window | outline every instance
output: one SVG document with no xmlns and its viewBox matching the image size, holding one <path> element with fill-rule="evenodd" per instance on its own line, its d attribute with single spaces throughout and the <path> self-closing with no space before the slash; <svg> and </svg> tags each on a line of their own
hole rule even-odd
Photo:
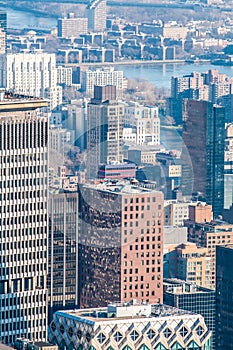
<svg viewBox="0 0 233 350">
<path fill-rule="evenodd" d="M 98 334 L 97 339 L 100 344 L 104 343 L 105 339 L 106 341 L 106 337 L 103 333 L 99 333 L 99 336 Z"/>
<path fill-rule="evenodd" d="M 164 332 L 163 332 L 165 337 L 168 338 L 171 336 L 172 332 L 169 328 L 166 328 Z"/>
<path fill-rule="evenodd" d="M 135 331 L 132 331 L 130 335 L 132 340 L 135 341 L 136 341 L 136 340 L 139 336 L 138 332 L 134 330 Z"/>
<path fill-rule="evenodd" d="M 196 330 L 197 335 L 200 336 L 203 334 L 204 330 L 201 326 L 198 326 Z"/>
<path fill-rule="evenodd" d="M 182 327 L 179 332 L 182 337 L 185 337 L 188 333 L 188 331 L 186 327 Z"/>
<path fill-rule="evenodd" d="M 119 342 L 123 337 L 121 333 L 119 332 L 117 332 L 114 334 L 114 338 L 116 342 Z"/>
<path fill-rule="evenodd" d="M 147 336 L 149 339 L 153 339 L 154 338 L 156 333 L 155 332 L 153 329 L 151 329 L 147 332 Z"/>
<path fill-rule="evenodd" d="M 201 350 L 201 349 L 193 340 L 188 346 L 188 350 Z"/>
</svg>

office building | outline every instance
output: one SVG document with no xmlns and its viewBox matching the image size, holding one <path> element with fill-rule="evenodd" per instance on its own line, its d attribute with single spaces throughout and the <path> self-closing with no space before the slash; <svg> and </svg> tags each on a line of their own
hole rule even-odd
<svg viewBox="0 0 233 350">
<path fill-rule="evenodd" d="M 105 31 L 106 27 L 106 15 L 107 11 L 106 4 L 106 0 L 90 0 L 88 5 L 86 9 L 86 13 L 88 20 L 88 30 L 94 32 L 101 32 Z"/>
<path fill-rule="evenodd" d="M 224 139 L 225 117 L 225 109 L 206 101 L 185 100 L 183 104 L 185 117 L 184 118 L 182 138 L 183 139 L 182 158 L 183 162 L 182 173 L 182 190 L 183 194 L 187 195 L 193 192 L 201 192 L 207 203 L 212 205 L 213 211 L 215 217 L 222 214 L 224 202 Z"/>
<path fill-rule="evenodd" d="M 217 246 L 216 249 L 216 349 L 233 349 L 233 273 L 232 269 L 233 253 L 233 245 Z"/>
<path fill-rule="evenodd" d="M 72 74 L 73 76 L 72 68 L 60 66 L 58 66 L 57 69 L 57 84 L 62 85 L 68 86 L 72 86 Z"/>
<path fill-rule="evenodd" d="M 164 303 L 166 304 L 183 310 L 190 311 L 197 314 L 201 314 L 204 318 L 206 325 L 210 331 L 212 331 L 213 340 L 212 349 L 216 348 L 215 347 L 215 315 L 216 299 L 215 290 L 204 288 L 188 282 L 176 279 L 164 279 Z"/>
<path fill-rule="evenodd" d="M 0 27 L 5 31 L 3 32 L 7 32 L 7 12 L 3 11 L 0 11 Z"/>
<path fill-rule="evenodd" d="M 132 102 L 128 102 L 125 106 L 124 117 L 124 141 L 130 140 L 139 145 L 155 145 L 160 144 L 160 119 L 158 113 L 158 107 L 147 106 L 141 105 L 137 103 Z"/>
<path fill-rule="evenodd" d="M 50 127 L 49 134 L 49 141 L 50 151 L 54 151 L 62 155 L 64 155 L 69 150 L 70 146 L 74 145 L 75 139 L 75 132 L 59 127 Z"/>
<path fill-rule="evenodd" d="M 122 179 L 126 178 L 130 179 L 131 178 L 135 178 L 136 174 L 136 168 L 135 164 L 131 163 L 121 163 L 123 164 L 119 164 L 113 165 L 115 164 L 109 165 L 100 165 L 98 172 L 98 178 L 101 179 Z"/>
<path fill-rule="evenodd" d="M 188 227 L 188 241 L 196 243 L 198 246 L 208 248 L 208 255 L 210 258 L 210 288 L 215 289 L 216 267 L 216 246 L 220 246 L 228 244 L 233 244 L 233 225 L 223 222 L 219 220 L 203 223 L 195 223 L 191 221 L 186 221 L 185 225 Z"/>
<path fill-rule="evenodd" d="M 184 225 L 184 221 L 188 219 L 189 217 L 189 208 L 190 202 L 186 202 L 177 200 L 166 200 L 164 204 L 164 209 L 165 213 L 164 218 L 164 222 L 165 226 L 182 226 Z"/>
<path fill-rule="evenodd" d="M 50 54 L 39 51 L 35 53 L 27 53 L 9 54 L 6 56 L 0 56 L 1 70 L 0 78 L 1 77 L 0 85 L 12 90 L 16 93 L 31 96 L 49 98 L 49 109 L 52 110 L 62 104 L 62 88 L 57 85 L 57 74 L 55 54 Z"/>
<path fill-rule="evenodd" d="M 84 185 L 80 187 L 80 203 L 79 208 L 81 221 L 80 225 L 79 250 L 80 254 L 79 261 L 79 273 L 80 307 L 94 307 L 105 306 L 111 300 L 129 301 L 133 299 L 154 303 L 162 301 L 162 281 L 163 271 L 162 253 L 163 245 L 163 194 L 153 189 L 153 184 L 122 180 L 109 180 L 95 185 Z"/>
<path fill-rule="evenodd" d="M 6 45 L 7 47 L 6 40 L 6 32 L 3 30 L 4 29 L 0 27 L 0 55 L 5 54 L 6 52 Z"/>
<path fill-rule="evenodd" d="M 195 243 L 186 242 L 173 247 L 171 245 L 166 256 L 166 261 L 168 264 L 167 269 L 169 278 L 177 278 L 186 281 L 190 283 L 194 283 L 198 285 L 203 287 L 210 288 L 210 264 L 211 260 L 208 254 L 208 249 L 204 247 L 198 247 Z"/>
<path fill-rule="evenodd" d="M 113 303 L 104 308 L 78 310 L 63 312 L 56 312 L 50 326 L 49 335 L 50 341 L 58 344 L 60 349 L 71 347 L 96 350 L 100 349 L 145 350 L 195 349 L 211 350 L 212 336 L 206 325 L 204 319 L 201 315 L 159 304 L 157 305 L 139 304 L 131 302 L 132 303 Z M 75 332 L 77 336 L 72 336 Z"/>
<path fill-rule="evenodd" d="M 90 69 L 82 72 L 82 81 L 81 86 L 83 91 L 93 94 L 94 92 L 94 86 L 103 86 L 112 85 L 116 86 L 117 92 L 122 92 L 125 86 L 125 79 L 123 73 L 123 71 L 115 70 L 113 66 L 109 68 L 97 69 L 93 70 Z"/>
<path fill-rule="evenodd" d="M 157 153 L 156 158 L 157 162 L 158 161 L 161 168 L 162 175 L 164 182 L 164 188 L 165 200 L 169 200 L 177 198 L 177 193 L 179 192 L 181 183 L 182 171 L 182 165 L 180 156 L 180 152 L 171 151 L 169 152 L 161 152 Z"/>
<path fill-rule="evenodd" d="M 48 252 L 49 258 L 48 281 L 47 283 L 48 293 L 49 313 L 50 319 L 54 311 L 64 309 L 77 307 L 78 303 L 78 193 L 67 193 L 61 192 L 59 193 L 50 193 L 49 198 L 49 237 Z"/>
<path fill-rule="evenodd" d="M 7 12 L 3 11 L 0 11 L 0 24 L 1 32 L 0 39 L 2 52 L 0 53 L 6 53 L 7 49 Z M 3 41 L 5 46 L 4 48 L 2 45 L 3 45 Z"/>
<path fill-rule="evenodd" d="M 0 248 L 1 252 L 0 265 L 1 269 L 0 282 L 0 303 L 1 307 L 0 320 L 0 340 L 6 344 L 13 344 L 16 337 L 26 337 L 30 339 L 47 340 L 47 291 L 46 287 L 47 267 L 47 246 L 48 232 L 47 199 L 48 157 L 48 120 L 39 110 L 47 106 L 47 102 L 41 99 L 22 97 L 8 93 L 1 92 L 0 111 L 0 157 L 2 166 L 0 175 L 1 183 L 1 237 Z"/>
<path fill-rule="evenodd" d="M 210 205 L 208 205 L 204 202 L 198 202 L 194 203 L 190 203 L 189 208 L 189 219 L 190 221 L 200 223 L 211 222 L 213 218 L 212 206 Z"/>
<path fill-rule="evenodd" d="M 225 209 L 229 210 L 233 204 L 233 123 L 227 124 L 226 129 L 225 147 L 224 164 L 224 209 Z"/>
<path fill-rule="evenodd" d="M 123 162 L 123 125 L 124 105 L 116 100 L 116 86 L 95 86 L 94 94 L 94 98 L 88 103 L 87 110 L 87 178 L 96 178 L 100 164 L 118 164 Z"/>
<path fill-rule="evenodd" d="M 78 17 L 80 18 L 75 18 L 74 13 L 70 13 L 64 18 L 59 18 L 58 21 L 58 37 L 66 38 L 73 37 L 78 37 L 82 34 L 87 34 L 88 32 L 88 19 L 84 17 L 84 18 Z"/>
<path fill-rule="evenodd" d="M 65 121 L 63 122 L 65 127 L 70 131 L 74 131 L 74 145 L 78 147 L 79 147 L 81 152 L 87 147 L 87 135 L 86 131 L 87 125 L 86 105 L 85 100 L 74 100 L 71 105 L 70 103 L 66 106 L 67 110 L 67 117 Z"/>
</svg>

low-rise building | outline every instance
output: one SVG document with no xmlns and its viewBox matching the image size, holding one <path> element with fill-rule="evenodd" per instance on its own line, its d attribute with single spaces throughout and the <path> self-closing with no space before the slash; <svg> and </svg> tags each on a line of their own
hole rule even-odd
<svg viewBox="0 0 233 350">
<path fill-rule="evenodd" d="M 49 340 L 54 343 L 58 344 L 60 349 L 70 348 L 100 350 L 98 349 L 125 350 L 145 350 L 196 349 L 211 350 L 212 334 L 208 329 L 202 315 L 159 304 L 154 305 L 133 303 L 130 303 L 115 303 L 103 308 L 63 311 L 56 312 L 50 325 L 49 334 Z"/>
<path fill-rule="evenodd" d="M 164 303 L 171 306 L 185 310 L 200 314 L 204 317 L 208 329 L 212 331 L 213 335 L 213 345 L 212 349 L 214 349 L 215 327 L 215 311 L 216 303 L 215 290 L 210 289 L 201 287 L 196 285 L 182 280 L 176 279 L 164 279 Z"/>
</svg>

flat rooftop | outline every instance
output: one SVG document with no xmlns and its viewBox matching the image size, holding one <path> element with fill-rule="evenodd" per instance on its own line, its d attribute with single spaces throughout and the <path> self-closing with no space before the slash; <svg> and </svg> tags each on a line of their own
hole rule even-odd
<svg viewBox="0 0 233 350">
<path fill-rule="evenodd" d="M 135 179 L 131 179 L 133 180 L 103 180 L 96 184 L 85 184 L 84 188 L 85 187 L 92 188 L 96 190 L 101 191 L 115 193 L 122 195 L 125 194 L 144 194 L 148 193 L 157 192 L 155 188 L 156 186 L 156 182 L 151 181 L 145 182 L 140 182 Z"/>
<path fill-rule="evenodd" d="M 122 303 L 121 305 L 111 304 L 107 307 L 103 308 L 83 309 L 77 310 L 71 310 L 57 311 L 56 314 L 60 316 L 75 319 L 78 321 L 94 324 L 95 323 L 106 321 L 127 320 L 139 320 L 143 318 L 157 319 L 166 318 L 170 316 L 185 316 L 196 315 L 195 313 L 185 310 L 180 309 L 166 305 L 162 304 L 152 304 L 154 305 L 143 304 L 139 305 L 139 304 L 134 305 L 130 303 Z M 147 313 L 148 309 L 151 312 Z"/>
<path fill-rule="evenodd" d="M 33 110 L 39 108 L 47 107 L 48 106 L 48 102 L 42 98 L 38 98 L 36 97 L 19 94 L 14 93 L 6 91 L 0 90 L 0 113 L 2 112 L 15 111 Z"/>
<path fill-rule="evenodd" d="M 191 294 L 204 293 L 211 293 L 209 292 L 215 293 L 215 291 L 214 290 L 202 287 L 195 284 L 189 283 L 185 281 L 178 279 L 174 279 L 164 279 L 163 281 L 164 291 L 165 293 L 169 293 L 175 295 Z"/>
</svg>

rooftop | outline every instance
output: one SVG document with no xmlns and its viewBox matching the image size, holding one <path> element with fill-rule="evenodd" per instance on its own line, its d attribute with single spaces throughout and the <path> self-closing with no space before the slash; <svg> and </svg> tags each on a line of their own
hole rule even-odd
<svg viewBox="0 0 233 350">
<path fill-rule="evenodd" d="M 85 187 L 92 188 L 96 190 L 107 192 L 116 193 L 121 195 L 126 194 L 144 194 L 154 192 L 158 192 L 154 189 L 156 188 L 156 183 L 152 181 L 148 181 L 140 182 L 135 179 L 131 179 L 133 180 L 103 180 L 96 184 L 89 184 L 85 185 Z"/>
<path fill-rule="evenodd" d="M 194 313 L 189 311 L 178 309 L 177 308 L 162 304 L 156 304 L 152 305 L 144 303 L 135 303 L 133 300 L 132 302 L 124 303 L 125 302 L 111 304 L 104 308 L 72 310 L 62 311 L 58 311 L 55 313 L 59 316 L 71 318 L 79 321 L 93 324 L 98 322 L 118 320 L 125 320 L 132 319 L 136 320 L 144 318 L 157 319 L 166 318 L 171 316 L 173 317 L 194 315 Z"/>
<path fill-rule="evenodd" d="M 31 110 L 44 107 L 47 107 L 48 103 L 47 101 L 41 98 L 23 95 L 3 90 L 0 90 L 0 113 L 2 112 L 22 110 Z"/>
<path fill-rule="evenodd" d="M 215 293 L 215 291 L 214 290 L 202 287 L 195 284 L 189 283 L 183 280 L 177 279 L 173 278 L 175 279 L 165 279 L 163 280 L 164 292 L 177 295 L 186 294 L 206 293 L 211 293 L 209 292 Z"/>
</svg>

